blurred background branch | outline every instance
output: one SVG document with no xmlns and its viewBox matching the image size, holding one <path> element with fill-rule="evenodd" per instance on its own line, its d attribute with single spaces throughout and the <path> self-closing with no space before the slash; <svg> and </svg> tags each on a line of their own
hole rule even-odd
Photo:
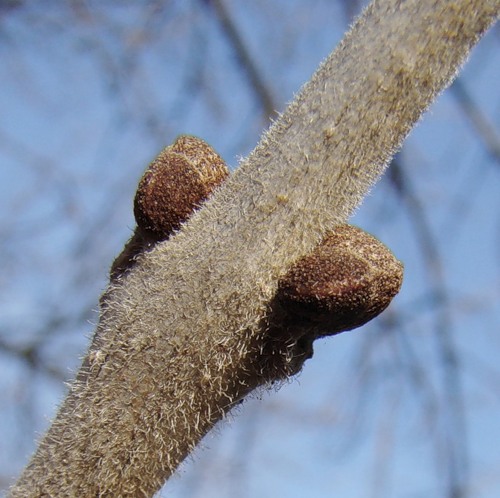
<svg viewBox="0 0 500 498">
<path fill-rule="evenodd" d="M 45 429 L 65 388 L 61 381 L 72 376 L 85 349 L 110 263 L 130 234 L 133 223 L 131 204 L 137 181 L 149 160 L 179 133 L 197 134 L 213 145 L 230 164 L 248 152 L 272 116 L 281 109 L 339 39 L 362 5 L 357 2 L 203 0 L 130 2 L 75 0 L 49 3 L 0 1 L 0 166 L 0 382 L 1 486 L 6 489 L 34 449 L 34 437 Z M 328 496 L 334 492 L 340 496 L 484 498 L 498 496 L 500 464 L 496 441 L 500 438 L 498 382 L 500 375 L 498 364 L 499 230 L 498 204 L 500 140 L 499 39 L 497 26 L 482 40 L 460 77 L 425 117 L 354 220 L 386 242 L 406 265 L 406 279 L 401 294 L 383 316 L 358 332 L 323 341 L 299 378 L 270 397 L 264 393 L 243 404 L 229 428 L 210 434 L 194 460 L 185 464 L 182 478 L 167 483 L 168 496 Z"/>
</svg>

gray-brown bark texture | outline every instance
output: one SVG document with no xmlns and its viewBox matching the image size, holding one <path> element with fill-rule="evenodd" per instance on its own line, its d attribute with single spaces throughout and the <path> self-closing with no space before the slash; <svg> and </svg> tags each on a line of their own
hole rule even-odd
<svg viewBox="0 0 500 498">
<path fill-rule="evenodd" d="M 286 351 L 270 347 L 263 321 L 280 279 L 296 260 L 311 252 L 328 230 L 345 221 L 380 174 L 413 125 L 441 90 L 448 85 L 474 44 L 499 15 L 500 0 L 382 0 L 373 2 L 338 47 L 234 174 L 173 238 L 144 255 L 131 270 L 108 289 L 95 336 L 83 366 L 47 435 L 43 438 L 34 457 L 11 492 L 12 497 L 67 496 L 151 496 L 206 433 L 238 399 L 260 385 L 294 372 L 287 368 Z"/>
</svg>

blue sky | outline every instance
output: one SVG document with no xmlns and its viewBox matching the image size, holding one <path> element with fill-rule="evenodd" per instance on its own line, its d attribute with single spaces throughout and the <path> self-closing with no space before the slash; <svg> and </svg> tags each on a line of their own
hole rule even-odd
<svg viewBox="0 0 500 498">
<path fill-rule="evenodd" d="M 57 1 L 43 7 L 29 2 L 0 16 L 0 269 L 0 417 L 2 486 L 26 464 L 36 434 L 44 431 L 64 390 L 63 380 L 72 378 L 96 321 L 97 300 L 106 283 L 107 269 L 134 227 L 131 204 L 137 181 L 148 162 L 180 133 L 192 133 L 209 141 L 232 167 L 251 150 L 268 121 L 215 14 L 202 2 L 173 2 L 163 9 L 160 2 L 82 3 L 80 8 Z M 398 158 L 412 195 L 398 196 L 388 174 L 377 184 L 355 216 L 355 222 L 384 241 L 405 264 L 405 281 L 401 293 L 382 317 L 354 332 L 320 341 L 301 375 L 279 390 L 257 394 L 204 439 L 204 446 L 165 487 L 164 496 L 403 497 L 448 496 L 447 473 L 457 458 L 472 497 L 497 497 L 500 486 L 498 358 L 499 241 L 499 157 L 488 152 L 484 135 L 478 132 L 452 89 L 443 94 L 411 134 Z M 341 37 L 349 21 L 341 3 L 282 1 L 231 2 L 230 13 L 279 112 Z M 500 135 L 500 41 L 498 27 L 482 40 L 461 73 L 460 81 L 483 119 Z M 454 380 L 459 384 L 460 421 L 453 411 L 458 393 L 449 390 Z M 457 363 L 446 363 L 447 350 Z M 30 364 L 27 348 L 36 355 Z"/>
</svg>

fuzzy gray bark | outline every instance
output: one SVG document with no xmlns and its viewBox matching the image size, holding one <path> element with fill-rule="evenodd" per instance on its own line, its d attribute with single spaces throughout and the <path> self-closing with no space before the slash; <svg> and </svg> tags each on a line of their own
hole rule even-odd
<svg viewBox="0 0 500 498">
<path fill-rule="evenodd" d="M 129 274 L 108 289 L 95 337 L 80 372 L 51 427 L 10 495 L 14 497 L 62 496 L 152 496 L 211 427 L 227 412 L 234 402 L 258 386 L 293 372 L 286 369 L 287 358 L 265 357 L 274 354 L 262 323 L 279 279 L 297 259 L 310 252 L 329 229 L 348 218 L 426 108 L 450 82 L 476 42 L 500 13 L 500 0 L 381 0 L 373 2 L 340 44 L 228 182 L 214 196 L 174 238 L 143 257 Z"/>
</svg>

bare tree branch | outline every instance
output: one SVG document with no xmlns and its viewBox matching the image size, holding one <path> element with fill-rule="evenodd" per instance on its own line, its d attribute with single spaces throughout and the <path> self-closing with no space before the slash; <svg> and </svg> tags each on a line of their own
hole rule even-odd
<svg viewBox="0 0 500 498">
<path fill-rule="evenodd" d="M 264 79 L 252 57 L 238 30 L 230 16 L 224 3 L 222 0 L 212 0 L 208 3 L 212 5 L 220 24 L 231 44 L 235 52 L 238 62 L 248 77 L 250 85 L 257 100 L 263 108 L 266 117 L 272 116 L 276 111 L 277 107 L 275 104 L 274 99 L 270 90 L 266 85 Z"/>
<path fill-rule="evenodd" d="M 442 410 L 444 414 L 444 435 L 437 461 L 441 462 L 443 474 L 447 476 L 447 497 L 452 498 L 458 498 L 466 496 L 468 475 L 467 446 L 464 399 L 462 382 L 458 356 L 452 332 L 452 318 L 451 311 L 447 305 L 451 301 L 445 283 L 444 272 L 436 242 L 420 201 L 408 182 L 401 162 L 397 159 L 392 162 L 389 178 L 396 191 L 407 207 L 420 243 L 422 253 L 434 294 L 434 299 L 441 304 L 437 317 L 435 334 L 437 352 L 442 364 L 443 373 L 442 388 L 444 400 Z"/>
<path fill-rule="evenodd" d="M 287 367 L 286 347 L 276 337 L 271 345 L 263 323 L 279 279 L 297 259 L 310 252 L 332 226 L 345 221 L 380 174 L 408 132 L 440 91 L 448 85 L 474 44 L 499 15 L 499 0 L 407 0 L 375 0 L 236 173 L 173 239 L 144 256 L 127 276 L 108 289 L 95 336 L 83 366 L 53 424 L 12 493 L 13 497 L 48 496 L 151 496 L 206 433 L 239 399 L 255 388 L 295 371 Z"/>
<path fill-rule="evenodd" d="M 467 90 L 465 84 L 458 78 L 451 88 L 454 96 L 462 111 L 470 122 L 490 153 L 497 163 L 500 163 L 500 137 L 497 133 L 495 128 L 484 113 L 481 110 Z"/>
</svg>

